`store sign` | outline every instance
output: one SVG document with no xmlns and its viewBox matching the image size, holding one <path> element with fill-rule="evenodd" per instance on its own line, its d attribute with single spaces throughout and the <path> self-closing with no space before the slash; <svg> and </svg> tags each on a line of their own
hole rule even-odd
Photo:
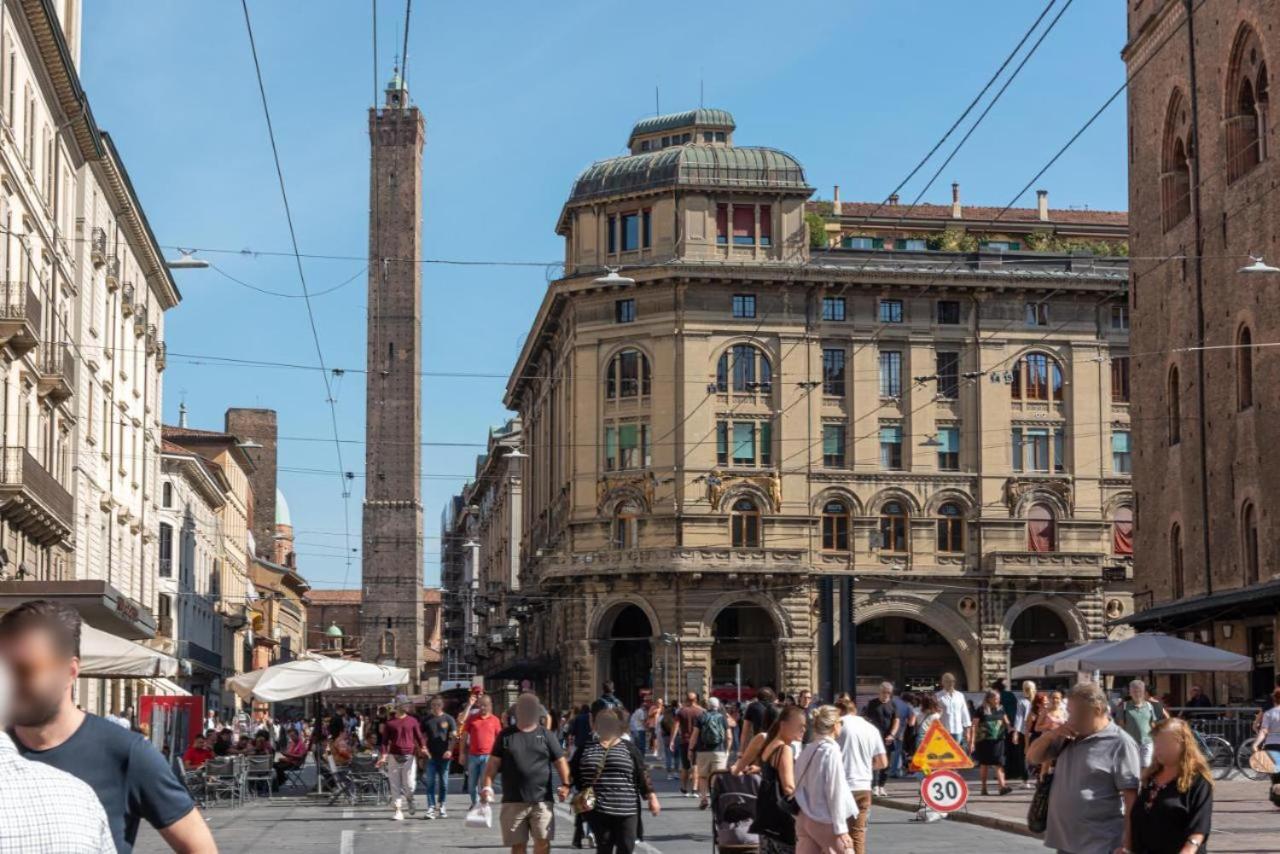
<svg viewBox="0 0 1280 854">
<path fill-rule="evenodd" d="M 139 607 L 133 600 L 123 596 L 119 596 L 115 601 L 115 608 L 118 615 L 132 622 L 138 622 L 140 614 Z"/>
</svg>

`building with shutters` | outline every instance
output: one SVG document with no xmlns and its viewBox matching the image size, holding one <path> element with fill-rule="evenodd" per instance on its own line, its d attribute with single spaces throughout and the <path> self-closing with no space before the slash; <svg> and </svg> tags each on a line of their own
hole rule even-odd
<svg viewBox="0 0 1280 854">
<path fill-rule="evenodd" d="M 923 232 L 920 222 L 871 223 L 809 205 L 813 191 L 798 160 L 774 149 L 738 145 L 735 120 L 723 110 L 703 109 L 642 120 L 630 131 L 628 154 L 594 163 L 578 176 L 555 226 L 565 245 L 565 275 L 550 283 L 508 382 L 505 404 L 521 418 L 521 513 L 514 647 L 531 661 L 534 684 L 557 705 L 590 701 L 610 679 L 628 705 L 647 692 L 727 690 L 739 676 L 747 687 L 839 689 L 841 636 L 856 640 L 856 680 L 925 687 L 950 670 L 974 691 L 1017 663 L 1107 632 L 1108 621 L 1130 613 L 1131 494 L 1129 468 L 1127 262 L 1060 242 L 1079 230 L 1091 241 L 1123 241 L 1124 214 L 1020 209 L 1007 212 L 1025 233 L 1047 232 L 1043 250 L 992 244 L 1013 239 L 1003 223 L 938 214 L 929 226 L 962 242 L 919 246 L 889 242 Z M 467 555 L 446 543 L 446 598 L 467 587 Z M 461 517 L 484 508 L 464 497 L 450 504 L 450 531 L 472 536 Z M 880 244 L 844 246 L 842 238 L 877 225 Z M 841 580 L 853 578 L 845 605 L 837 594 Z"/>
</svg>

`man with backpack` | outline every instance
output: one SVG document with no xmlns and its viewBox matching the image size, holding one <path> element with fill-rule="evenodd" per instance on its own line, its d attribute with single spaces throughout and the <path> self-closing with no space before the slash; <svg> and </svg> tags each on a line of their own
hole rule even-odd
<svg viewBox="0 0 1280 854">
<path fill-rule="evenodd" d="M 1161 702 L 1147 695 L 1145 683 L 1140 680 L 1134 680 L 1129 683 L 1129 699 L 1123 701 L 1116 706 L 1114 712 L 1115 722 L 1134 739 L 1140 748 L 1141 766 L 1144 770 L 1151 764 L 1153 757 L 1153 742 L 1151 732 L 1155 724 L 1169 716 Z"/>
<path fill-rule="evenodd" d="M 689 748 L 694 768 L 694 786 L 700 797 L 699 809 L 706 809 L 709 805 L 709 779 L 713 772 L 727 769 L 729 754 L 732 748 L 732 732 L 718 698 L 709 697 L 707 710 L 697 719 L 691 736 Z"/>
</svg>

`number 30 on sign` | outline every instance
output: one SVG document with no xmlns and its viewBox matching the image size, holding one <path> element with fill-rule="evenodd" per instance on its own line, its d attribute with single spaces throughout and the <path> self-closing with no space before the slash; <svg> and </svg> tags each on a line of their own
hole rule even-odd
<svg viewBox="0 0 1280 854">
<path fill-rule="evenodd" d="M 968 788 L 963 778 L 952 770 L 941 770 L 928 775 L 921 784 L 921 796 L 925 804 L 934 811 L 946 813 L 958 810 L 964 806 L 968 797 Z"/>
</svg>

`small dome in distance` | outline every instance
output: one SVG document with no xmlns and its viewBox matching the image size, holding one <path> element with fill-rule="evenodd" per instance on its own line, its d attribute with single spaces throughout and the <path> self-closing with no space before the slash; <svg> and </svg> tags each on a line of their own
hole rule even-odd
<svg viewBox="0 0 1280 854">
<path fill-rule="evenodd" d="M 325 632 L 326 636 L 330 638 L 341 638 L 345 636 L 341 628 L 336 625 L 334 622 Z"/>
</svg>

